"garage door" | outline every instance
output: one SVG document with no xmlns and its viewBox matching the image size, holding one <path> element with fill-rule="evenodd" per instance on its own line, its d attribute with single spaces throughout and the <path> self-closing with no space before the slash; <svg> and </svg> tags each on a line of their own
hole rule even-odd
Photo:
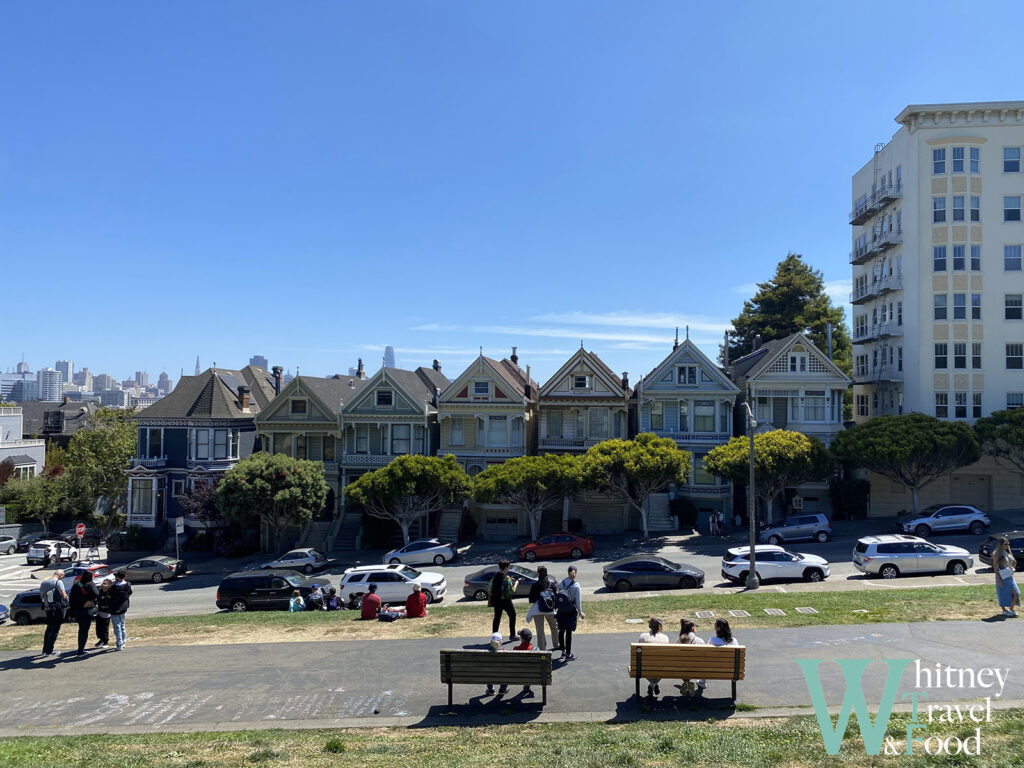
<svg viewBox="0 0 1024 768">
<path fill-rule="evenodd" d="M 484 540 L 489 541 L 507 541 L 519 537 L 519 511 L 487 510 L 484 516 Z"/>
<path fill-rule="evenodd" d="M 950 481 L 950 497 L 948 502 L 954 504 L 965 504 L 975 506 L 986 512 L 991 510 L 990 501 L 991 497 L 990 490 L 990 476 L 974 475 L 953 475 Z"/>
<path fill-rule="evenodd" d="M 589 534 L 604 534 L 621 533 L 623 529 L 621 505 L 610 506 L 598 505 L 590 505 L 587 510 L 585 524 L 585 531 Z"/>
</svg>

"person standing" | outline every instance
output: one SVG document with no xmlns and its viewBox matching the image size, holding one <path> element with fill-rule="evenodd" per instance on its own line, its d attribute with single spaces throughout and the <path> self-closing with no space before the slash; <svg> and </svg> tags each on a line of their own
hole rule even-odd
<svg viewBox="0 0 1024 768">
<path fill-rule="evenodd" d="M 548 574 L 547 567 L 542 565 L 537 568 L 538 580 L 530 587 L 529 599 L 531 606 L 526 618 L 528 623 L 532 618 L 535 624 L 538 649 L 542 651 L 547 650 L 547 643 L 545 635 L 545 623 L 551 635 L 553 650 L 560 650 L 557 644 L 557 626 L 555 618 L 555 595 L 557 588 L 555 583 Z"/>
<path fill-rule="evenodd" d="M 585 619 L 581 603 L 581 589 L 576 580 L 577 570 L 576 566 L 569 566 L 567 576 L 559 585 L 556 597 L 556 619 L 558 630 L 558 646 L 563 649 L 559 661 L 569 661 L 576 660 L 576 656 L 572 652 L 572 634 L 577 630 L 577 619 Z"/>
<path fill-rule="evenodd" d="M 1008 538 L 1003 536 L 998 542 L 992 558 L 996 585 L 997 600 L 1004 617 L 1017 617 L 1014 607 L 1020 603 L 1019 588 L 1015 581 L 1014 575 L 1016 564 Z"/>
<path fill-rule="evenodd" d="M 115 640 L 115 647 L 117 651 L 123 650 L 126 645 L 125 618 L 129 605 L 129 600 L 132 593 L 132 586 L 127 580 L 127 570 L 119 569 L 115 574 L 116 580 L 111 590 L 110 611 Z"/>
<path fill-rule="evenodd" d="M 716 512 L 712 511 L 709 515 L 709 536 L 715 537 L 719 535 L 718 526 L 718 517 Z"/>
<path fill-rule="evenodd" d="M 651 643 L 658 644 L 670 644 L 669 637 L 663 632 L 663 623 L 659 618 L 653 617 L 649 619 L 649 631 L 641 634 L 639 638 L 639 642 L 645 644 Z M 661 678 L 657 678 L 647 677 L 648 684 L 647 697 L 655 697 L 660 695 L 659 683 Z"/>
<path fill-rule="evenodd" d="M 111 615 L 110 611 L 112 595 L 111 596 L 112 581 L 107 579 L 101 582 L 98 591 L 96 619 L 95 625 L 97 640 L 95 646 L 101 649 L 107 649 L 109 645 L 109 634 Z"/>
<path fill-rule="evenodd" d="M 514 582 L 509 575 L 510 561 L 503 557 L 498 563 L 498 570 L 492 579 L 490 587 L 490 603 L 493 607 L 492 634 L 499 631 L 502 613 L 507 613 L 509 622 L 509 633 L 510 643 L 516 636 L 516 613 L 513 603 L 513 597 L 519 581 Z"/>
<path fill-rule="evenodd" d="M 77 656 L 85 655 L 85 648 L 95 613 L 98 596 L 98 591 L 93 581 L 93 575 L 91 571 L 84 571 L 79 580 L 73 586 L 69 598 L 71 616 L 75 619 L 78 625 Z"/>
<path fill-rule="evenodd" d="M 51 577 L 41 582 L 39 589 L 41 599 L 46 615 L 46 627 L 42 652 L 42 656 L 57 655 L 54 647 L 65 618 L 68 605 L 68 596 L 62 581 L 65 574 L 63 570 L 57 569 Z"/>
</svg>

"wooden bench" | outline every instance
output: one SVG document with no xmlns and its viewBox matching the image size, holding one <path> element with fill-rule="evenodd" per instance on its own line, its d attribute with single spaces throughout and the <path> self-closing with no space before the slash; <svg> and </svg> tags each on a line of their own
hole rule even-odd
<svg viewBox="0 0 1024 768">
<path fill-rule="evenodd" d="M 745 671 L 745 646 L 728 646 L 718 647 L 709 645 L 632 643 L 630 647 L 630 658 L 629 675 L 636 680 L 636 695 L 640 698 L 640 679 L 645 678 L 662 678 L 687 680 L 710 679 L 732 681 L 732 701 L 736 700 L 736 681 L 743 679 Z"/>
<path fill-rule="evenodd" d="M 460 649 L 441 649 L 440 654 L 440 674 L 441 682 L 448 685 L 448 705 L 453 706 L 453 684 L 538 685 L 542 687 L 542 705 L 546 705 L 546 687 L 552 684 L 552 654 L 548 651 L 499 651 Z"/>
</svg>

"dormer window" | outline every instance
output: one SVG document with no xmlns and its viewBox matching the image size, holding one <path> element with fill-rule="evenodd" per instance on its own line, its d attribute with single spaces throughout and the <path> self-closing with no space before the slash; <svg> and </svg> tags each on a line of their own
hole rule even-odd
<svg viewBox="0 0 1024 768">
<path fill-rule="evenodd" d="M 682 385 L 693 386 L 697 385 L 697 373 L 698 367 L 691 365 L 677 366 L 676 383 Z"/>
<path fill-rule="evenodd" d="M 393 407 L 394 401 L 394 393 L 390 390 L 380 390 L 375 393 L 376 399 L 376 407 L 389 408 Z"/>
<path fill-rule="evenodd" d="M 589 389 L 590 385 L 590 377 L 586 375 L 573 375 L 573 389 Z"/>
<path fill-rule="evenodd" d="M 807 354 L 792 354 L 789 358 L 789 368 L 790 372 L 807 372 Z"/>
<path fill-rule="evenodd" d="M 308 403 L 305 399 L 290 400 L 290 413 L 294 415 L 301 415 L 307 413 Z"/>
</svg>

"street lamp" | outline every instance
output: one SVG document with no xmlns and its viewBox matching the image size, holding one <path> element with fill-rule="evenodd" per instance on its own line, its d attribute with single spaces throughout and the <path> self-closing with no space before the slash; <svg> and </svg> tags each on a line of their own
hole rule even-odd
<svg viewBox="0 0 1024 768">
<path fill-rule="evenodd" d="M 745 587 L 750 590 L 759 589 L 759 581 L 756 571 L 756 557 L 755 553 L 756 539 L 756 529 L 755 520 L 756 510 L 754 462 L 755 458 L 754 441 L 754 431 L 757 424 L 748 402 L 744 400 L 743 404 L 746 410 L 747 431 L 749 436 L 749 474 L 747 495 L 748 499 L 749 547 L 749 568 Z"/>
</svg>

